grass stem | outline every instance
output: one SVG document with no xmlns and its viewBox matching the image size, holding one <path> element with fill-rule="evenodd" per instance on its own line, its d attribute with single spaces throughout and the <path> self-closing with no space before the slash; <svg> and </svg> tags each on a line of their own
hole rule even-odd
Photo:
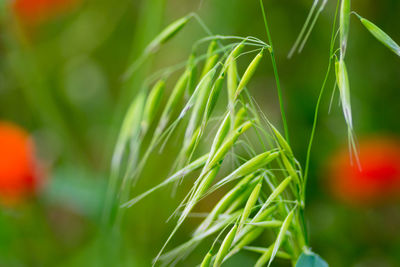
<svg viewBox="0 0 400 267">
<path fill-rule="evenodd" d="M 285 138 L 290 145 L 289 137 L 289 134 L 285 112 L 284 106 L 283 103 L 282 91 L 278 72 L 275 55 L 274 50 L 274 48 L 267 21 L 263 3 L 262 0 L 260 0 L 260 5 L 262 12 L 263 17 L 267 36 L 269 45 L 270 45 L 270 50 L 272 65 L 276 82 L 278 94 L 280 108 L 283 125 L 285 134 Z"/>
</svg>

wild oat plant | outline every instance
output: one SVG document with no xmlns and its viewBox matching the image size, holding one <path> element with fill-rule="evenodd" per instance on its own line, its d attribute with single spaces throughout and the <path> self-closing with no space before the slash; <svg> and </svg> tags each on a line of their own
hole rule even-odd
<svg viewBox="0 0 400 267">
<path fill-rule="evenodd" d="M 285 259 L 294 266 L 328 266 L 325 262 L 309 248 L 304 213 L 307 176 L 312 144 L 316 127 L 320 103 L 331 69 L 335 69 L 336 81 L 345 120 L 348 127 L 349 147 L 354 156 L 355 164 L 359 164 L 351 111 L 349 79 L 345 63 L 351 13 L 355 15 L 372 35 L 400 57 L 400 48 L 391 38 L 375 25 L 351 10 L 349 0 L 337 1 L 332 31 L 328 68 L 315 109 L 315 116 L 304 170 L 291 149 L 274 50 L 262 1 L 260 7 L 266 29 L 267 43 L 255 37 L 213 35 L 196 14 L 191 14 L 175 21 L 168 26 L 147 46 L 142 55 L 128 70 L 125 76 L 130 77 L 149 56 L 157 52 L 159 48 L 193 20 L 199 22 L 208 35 L 194 43 L 192 53 L 185 63 L 161 70 L 148 77 L 129 108 L 122 125 L 112 162 L 106 214 L 111 214 L 114 206 L 118 207 L 115 220 L 117 224 L 125 210 L 152 193 L 171 184 L 179 185 L 183 179 L 193 179 L 193 185 L 172 216 L 177 219 L 176 226 L 154 260 L 154 264 L 172 265 L 185 259 L 202 242 L 209 242 L 210 247 L 200 266 L 218 266 L 243 249 L 260 254 L 255 266 L 271 265 L 275 258 Z M 279 131 L 260 110 L 259 105 L 251 96 L 250 81 L 261 60 L 271 58 L 278 91 L 284 134 Z M 183 135 L 175 162 L 171 167 L 171 175 L 161 183 L 138 196 L 131 198 L 130 190 L 135 184 L 152 153 L 162 150 L 173 134 Z M 176 248 L 166 251 L 169 242 L 192 212 L 197 203 L 219 189 L 226 192 L 204 218 L 188 240 Z M 304 25 L 289 55 L 302 50 L 315 24 L 327 1 L 315 0 Z M 180 73 L 180 77 L 169 92 L 165 106 L 161 106 L 167 80 L 175 73 Z M 246 54 L 253 54 L 254 58 L 243 73 L 238 72 L 237 63 Z M 254 241 L 268 230 L 274 238 L 268 243 L 254 246 Z M 143 140 L 146 135 L 152 140 L 145 147 Z M 216 103 L 224 111 L 219 114 L 215 109 Z"/>
</svg>

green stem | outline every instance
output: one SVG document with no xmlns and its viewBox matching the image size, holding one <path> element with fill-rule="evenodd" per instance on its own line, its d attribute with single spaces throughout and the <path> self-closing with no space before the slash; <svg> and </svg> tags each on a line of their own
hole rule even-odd
<svg viewBox="0 0 400 267">
<path fill-rule="evenodd" d="M 308 176 L 310 159 L 311 151 L 314 138 L 316 130 L 316 127 L 318 119 L 319 108 L 323 93 L 329 76 L 332 63 L 332 56 L 334 55 L 333 51 L 335 42 L 335 31 L 338 11 L 339 9 L 339 2 L 341 1 L 337 1 L 337 5 L 334 20 L 331 39 L 329 60 L 328 69 L 323 83 L 320 92 L 315 109 L 314 118 L 311 134 L 310 139 L 308 146 L 306 160 L 304 176 L 303 189 L 303 201 L 305 201 L 305 191 Z"/>
<path fill-rule="evenodd" d="M 290 144 L 288 127 L 283 103 L 282 91 L 279 77 L 278 72 L 274 50 L 274 48 L 268 25 L 264 8 L 262 0 L 260 0 L 260 4 L 264 21 L 267 36 L 270 47 L 270 51 L 272 64 L 274 72 L 277 88 L 279 100 L 281 115 L 284 128 L 285 135 L 286 141 Z M 305 222 L 304 211 L 304 207 L 305 206 L 301 205 L 298 215 L 299 215 L 300 222 L 299 222 L 301 230 L 300 229 L 301 235 L 297 243 L 308 246 L 308 235 L 307 228 Z"/>
<path fill-rule="evenodd" d="M 272 64 L 273 69 L 277 87 L 279 101 L 282 120 L 285 134 L 286 141 L 290 144 L 289 139 L 289 134 L 286 117 L 283 102 L 282 91 L 279 77 L 278 72 L 275 55 L 274 50 L 274 48 L 267 21 L 263 3 L 262 0 L 260 0 L 260 4 L 264 21 L 267 36 L 270 47 L 270 51 Z"/>
<path fill-rule="evenodd" d="M 302 200 L 302 204 L 300 210 L 300 216 L 302 220 L 304 231 L 306 231 L 306 226 L 304 220 L 304 210 L 306 198 L 306 188 L 307 180 L 309 169 L 310 158 L 312 146 L 316 130 L 316 125 L 317 127 L 319 109 L 321 101 L 327 81 L 328 80 L 332 64 L 332 60 L 333 52 L 335 41 L 335 31 L 338 11 L 339 9 L 339 0 L 338 0 L 333 24 L 331 40 L 330 47 L 330 51 L 328 68 L 320 91 L 315 109 L 314 118 L 310 139 L 307 151 L 306 161 L 305 168 L 302 194 L 303 192 Z M 306 234 L 305 238 L 307 247 L 308 245 L 308 237 Z"/>
<path fill-rule="evenodd" d="M 306 158 L 305 170 L 304 174 L 303 193 L 303 199 L 305 199 L 305 190 L 309 169 L 309 165 L 312 146 L 316 130 L 316 127 L 318 119 L 319 108 L 323 93 L 329 76 L 332 63 L 331 56 L 330 58 L 327 71 L 324 80 L 323 84 L 320 91 L 315 109 L 314 116 L 310 139 L 308 146 Z"/>
</svg>

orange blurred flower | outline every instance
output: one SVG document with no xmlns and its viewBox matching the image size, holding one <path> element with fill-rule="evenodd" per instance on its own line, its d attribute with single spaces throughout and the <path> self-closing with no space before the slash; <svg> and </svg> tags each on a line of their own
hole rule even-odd
<svg viewBox="0 0 400 267">
<path fill-rule="evenodd" d="M 28 134 L 24 130 L 13 124 L 5 122 L 0 122 L 0 202 L 3 204 L 10 205 L 15 204 L 32 195 L 37 190 L 39 185 L 38 168 L 34 155 L 34 146 L 32 141 Z"/>
<path fill-rule="evenodd" d="M 76 6 L 79 0 L 15 0 L 12 5 L 12 9 L 19 19 L 27 24 L 34 25 L 40 24 L 40 23 L 62 14 Z"/>
<path fill-rule="evenodd" d="M 394 198 L 400 196 L 400 141 L 394 138 L 382 137 L 378 138 L 364 139 L 359 145 L 359 156 L 361 165 L 361 169 L 355 164 L 351 164 L 350 157 L 348 150 L 344 149 L 335 154 L 330 161 L 329 171 L 330 181 L 330 187 L 336 196 L 347 203 L 359 205 L 366 205 L 383 202 Z"/>
</svg>

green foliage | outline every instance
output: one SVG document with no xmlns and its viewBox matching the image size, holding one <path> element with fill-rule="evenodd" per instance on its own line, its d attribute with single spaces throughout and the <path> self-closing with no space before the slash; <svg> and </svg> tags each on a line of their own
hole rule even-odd
<svg viewBox="0 0 400 267">
<path fill-rule="evenodd" d="M 176 84 L 153 133 L 149 133 L 152 139 L 138 162 L 132 162 L 137 170 L 131 174 L 130 180 L 138 179 L 153 150 L 162 142 L 161 152 L 172 136 L 180 133 L 179 125 L 183 125 L 185 132 L 178 148 L 177 159 L 170 169 L 176 173 L 168 178 L 164 182 L 127 202 L 123 199 L 118 203 L 123 208 L 131 207 L 144 197 L 158 189 L 172 182 L 195 177 L 193 185 L 171 218 L 177 217 L 177 223 L 155 260 L 154 264 L 159 260 L 166 264 L 171 264 L 183 259 L 199 245 L 218 233 L 213 245 L 203 260 L 202 266 L 219 266 L 235 254 L 245 249 L 261 253 L 256 266 L 270 265 L 277 256 L 295 263 L 299 266 L 326 266 L 325 262 L 318 256 L 309 252 L 307 230 L 304 224 L 305 192 L 310 152 L 316 126 L 320 99 L 330 72 L 332 61 L 335 60 L 336 80 L 339 88 L 344 117 L 348 127 L 349 145 L 357 158 L 350 98 L 350 83 L 345 61 L 345 56 L 349 34 L 351 9 L 349 0 L 343 0 L 338 4 L 333 27 L 328 70 L 316 108 L 315 117 L 306 163 L 306 172 L 304 173 L 291 148 L 282 98 L 282 94 L 273 46 L 263 4 L 260 0 L 269 45 L 254 37 L 247 37 L 212 35 L 193 44 L 192 52 L 185 64 L 186 68 Z M 257 103 L 252 99 L 248 88 L 251 84 L 251 80 L 266 51 L 270 53 L 279 97 L 285 137 L 269 121 L 266 115 L 256 108 Z M 197 204 L 215 191 L 220 191 L 230 184 L 234 186 L 218 202 L 199 225 L 190 240 L 164 254 L 164 251 L 178 230 L 191 214 Z M 321 3 L 320 8 L 315 10 L 319 1 L 315 1 L 304 26 L 290 54 L 301 44 L 299 50 L 301 51 L 318 17 L 326 5 L 326 0 Z M 239 58 L 246 53 L 258 53 L 249 64 L 241 78 L 238 73 Z M 264 231 L 269 231 L 274 238 L 260 247 L 249 247 Z M 167 28 L 160 36 L 174 35 L 178 30 L 167 30 L 174 28 L 181 29 L 190 16 L 186 16 Z M 384 34 L 374 28 L 376 38 L 390 47 L 395 47 Z M 227 100 L 218 100 L 224 85 L 225 75 L 227 80 L 226 89 Z M 222 113 L 213 114 L 215 105 L 218 101 L 222 101 Z M 193 156 L 198 156 L 198 149 L 206 150 L 207 154 L 195 161 L 191 160 Z M 158 75 L 169 80 L 173 66 Z M 212 252 L 220 236 L 224 237 L 218 253 Z M 335 31 L 339 31 L 340 42 L 339 49 L 335 50 Z M 198 68 L 204 61 L 202 74 L 198 77 L 191 71 Z M 198 50 L 202 43 L 209 43 L 207 51 L 204 55 Z M 179 103 L 184 91 L 188 93 L 188 100 L 180 107 Z M 147 47 L 158 47 L 169 38 L 160 37 L 156 46 L 152 43 Z M 255 143 L 246 136 L 252 133 L 259 137 L 259 142 Z M 372 26 L 362 19 L 363 24 L 371 31 Z M 208 126 L 214 123 L 218 126 L 216 131 Z M 336 29 L 337 14 L 339 14 L 339 28 Z M 140 139 L 135 147 L 143 147 Z M 207 141 L 206 136 L 211 136 L 212 142 Z M 134 184 L 122 184 L 130 188 Z M 196 15 L 192 15 L 204 26 Z M 336 56 L 336 51 L 340 51 L 340 57 Z M 174 112 L 179 115 L 173 120 Z M 194 172 L 197 168 L 201 169 L 199 173 Z M 193 86 L 195 90 L 187 90 Z M 250 47 L 257 48 L 249 51 Z M 157 75 L 151 78 L 158 79 Z"/>
</svg>

